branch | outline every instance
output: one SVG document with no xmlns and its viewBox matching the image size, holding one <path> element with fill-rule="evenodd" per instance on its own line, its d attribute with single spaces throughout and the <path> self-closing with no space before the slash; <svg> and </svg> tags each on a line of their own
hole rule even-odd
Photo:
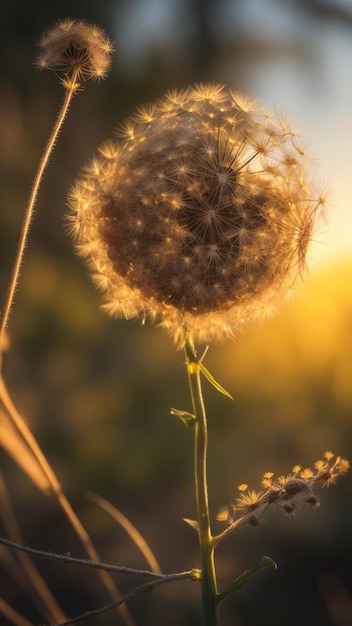
<svg viewBox="0 0 352 626">
<path fill-rule="evenodd" d="M 170 575 L 165 575 L 147 570 L 130 568 L 124 566 L 112 565 L 100 562 L 72 557 L 67 555 L 59 554 L 31 548 L 14 542 L 6 538 L 0 537 L 0 544 L 4 545 L 11 549 L 17 550 L 32 555 L 30 556 L 56 561 L 62 564 L 69 565 L 75 565 L 93 568 L 109 572 L 142 576 L 154 578 L 166 577 Z M 189 574 L 191 572 L 185 572 Z"/>
<path fill-rule="evenodd" d="M 199 569 L 195 568 L 188 571 L 169 574 L 163 574 L 147 570 L 131 568 L 123 566 L 114 565 L 83 559 L 72 557 L 67 555 L 59 554 L 31 548 L 14 542 L 6 538 L 0 537 L 0 544 L 4 545 L 11 549 L 18 550 L 29 554 L 35 557 L 43 558 L 49 560 L 53 560 L 61 563 L 61 564 L 85 566 L 116 573 L 129 574 L 148 577 L 158 579 L 165 579 L 166 582 L 168 579 L 189 578 L 196 580 L 201 580 L 201 573 Z"/>
<path fill-rule="evenodd" d="M 84 621 L 88 621 L 103 613 L 115 608 L 119 606 L 134 597 L 142 594 L 148 591 L 151 591 L 158 586 L 165 583 L 185 579 L 190 579 L 196 581 L 200 581 L 200 575 L 199 570 L 192 570 L 190 571 L 167 575 L 159 576 L 156 580 L 146 583 L 134 589 L 117 600 L 110 603 L 99 609 L 92 610 L 63 622 L 51 625 L 49 626 L 70 626 Z"/>
</svg>

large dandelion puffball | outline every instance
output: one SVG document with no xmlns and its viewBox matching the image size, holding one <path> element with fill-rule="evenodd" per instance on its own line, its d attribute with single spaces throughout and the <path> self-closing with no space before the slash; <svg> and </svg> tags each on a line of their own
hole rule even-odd
<svg viewBox="0 0 352 626">
<path fill-rule="evenodd" d="M 107 312 L 117 317 L 148 317 L 158 322 L 181 346 L 187 333 L 194 341 L 206 342 L 234 335 L 244 326 L 266 316 L 291 289 L 295 280 L 305 270 L 307 249 L 324 199 L 311 185 L 308 176 L 305 152 L 295 132 L 287 122 L 267 112 L 258 104 L 222 85 L 200 84 L 181 91 L 172 91 L 156 102 L 139 108 L 119 131 L 119 141 L 104 144 L 70 192 L 70 220 L 79 253 L 89 259 L 95 279 L 105 295 Z"/>
</svg>

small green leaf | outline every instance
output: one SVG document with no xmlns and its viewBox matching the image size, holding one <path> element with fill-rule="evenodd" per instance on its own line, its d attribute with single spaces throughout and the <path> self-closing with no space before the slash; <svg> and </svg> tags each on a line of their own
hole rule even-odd
<svg viewBox="0 0 352 626">
<path fill-rule="evenodd" d="M 195 530 L 198 532 L 199 530 L 199 525 L 198 521 L 189 519 L 187 518 L 183 518 L 183 521 L 193 528 Z"/>
<path fill-rule="evenodd" d="M 204 363 L 200 362 L 198 364 L 200 369 L 202 373 L 208 381 L 218 392 L 232 400 L 233 400 L 233 398 L 230 393 L 221 386 L 215 379 L 209 371 L 203 364 Z"/>
<path fill-rule="evenodd" d="M 171 414 L 176 416 L 185 424 L 187 428 L 193 428 L 196 422 L 196 417 L 192 414 L 186 411 L 179 410 L 174 408 L 171 408 L 170 412 Z"/>
<path fill-rule="evenodd" d="M 235 592 L 241 588 L 249 582 L 261 571 L 270 567 L 273 567 L 276 571 L 277 565 L 270 557 L 264 556 L 261 560 L 260 564 L 255 568 L 251 570 L 247 570 L 241 575 L 237 578 L 233 582 L 230 586 L 220 593 L 218 594 L 217 601 L 219 603 L 228 595 Z"/>
</svg>

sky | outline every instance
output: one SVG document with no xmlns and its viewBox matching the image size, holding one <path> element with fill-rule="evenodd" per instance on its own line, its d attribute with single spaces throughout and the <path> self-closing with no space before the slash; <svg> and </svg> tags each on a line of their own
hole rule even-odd
<svg viewBox="0 0 352 626">
<path fill-rule="evenodd" d="M 297 44 L 301 39 L 314 57 L 314 64 L 308 63 L 303 53 L 300 58 L 288 55 L 270 55 L 259 63 L 254 61 L 251 66 L 251 93 L 264 101 L 268 108 L 291 116 L 303 130 L 313 159 L 313 170 L 318 181 L 327 192 L 328 204 L 328 221 L 320 224 L 310 252 L 315 267 L 334 258 L 352 254 L 352 214 L 349 189 L 352 172 L 352 82 L 350 72 L 352 65 L 352 28 L 333 21 L 318 20 L 318 27 L 314 27 L 309 15 L 302 18 L 302 12 L 292 11 L 290 2 L 271 0 L 247 0 L 241 5 L 240 28 L 255 37 L 269 41 L 279 39 L 283 42 Z M 119 43 L 120 54 L 142 71 L 147 48 L 151 45 L 167 46 L 171 40 L 186 46 L 192 30 L 192 21 L 182 20 L 182 13 L 185 9 L 184 0 L 170 0 L 167 4 L 161 0 L 132 0 L 123 14 L 119 16 L 116 36 Z M 234 13 L 232 0 L 223 0 L 217 16 L 217 24 L 223 38 L 231 39 L 238 28 L 238 14 Z M 351 0 L 330 0 L 335 4 L 351 6 Z M 230 62 L 227 68 L 229 86 L 233 87 Z"/>
<path fill-rule="evenodd" d="M 319 54 L 316 77 L 303 70 L 298 64 L 277 61 L 267 64 L 265 70 L 256 75 L 255 82 L 259 95 L 269 102 L 277 103 L 301 122 L 308 140 L 319 176 L 327 188 L 328 206 L 328 222 L 321 227 L 322 231 L 312 248 L 313 256 L 320 261 L 324 261 L 347 254 L 352 255 L 352 210 L 350 196 L 350 182 L 352 175 L 352 83 L 350 73 L 352 65 L 352 31 L 327 24 L 321 26 L 319 34 L 323 43 L 318 46 Z"/>
</svg>

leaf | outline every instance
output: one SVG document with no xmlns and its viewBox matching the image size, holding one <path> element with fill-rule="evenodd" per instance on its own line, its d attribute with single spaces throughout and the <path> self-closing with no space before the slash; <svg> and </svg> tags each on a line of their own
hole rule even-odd
<svg viewBox="0 0 352 626">
<path fill-rule="evenodd" d="M 232 400 L 233 400 L 233 398 L 230 393 L 221 386 L 215 379 L 209 371 L 204 365 L 201 361 L 198 364 L 200 369 L 202 373 L 211 385 L 220 393 L 226 397 Z"/>
<path fill-rule="evenodd" d="M 189 519 L 187 518 L 183 518 L 183 521 L 193 528 L 195 530 L 198 532 L 199 530 L 199 525 L 198 521 Z"/>
<path fill-rule="evenodd" d="M 261 571 L 270 567 L 273 567 L 276 571 L 277 565 L 270 557 L 264 556 L 261 560 L 260 564 L 255 568 L 251 570 L 247 570 L 233 581 L 233 583 L 223 591 L 218 594 L 217 601 L 219 603 L 228 595 L 235 592 L 241 588 L 249 582 Z"/>
<path fill-rule="evenodd" d="M 180 410 L 171 407 L 170 412 L 171 414 L 177 416 L 185 424 L 187 428 L 193 428 L 197 420 L 196 419 L 195 415 L 192 414 L 186 411 Z"/>
</svg>

